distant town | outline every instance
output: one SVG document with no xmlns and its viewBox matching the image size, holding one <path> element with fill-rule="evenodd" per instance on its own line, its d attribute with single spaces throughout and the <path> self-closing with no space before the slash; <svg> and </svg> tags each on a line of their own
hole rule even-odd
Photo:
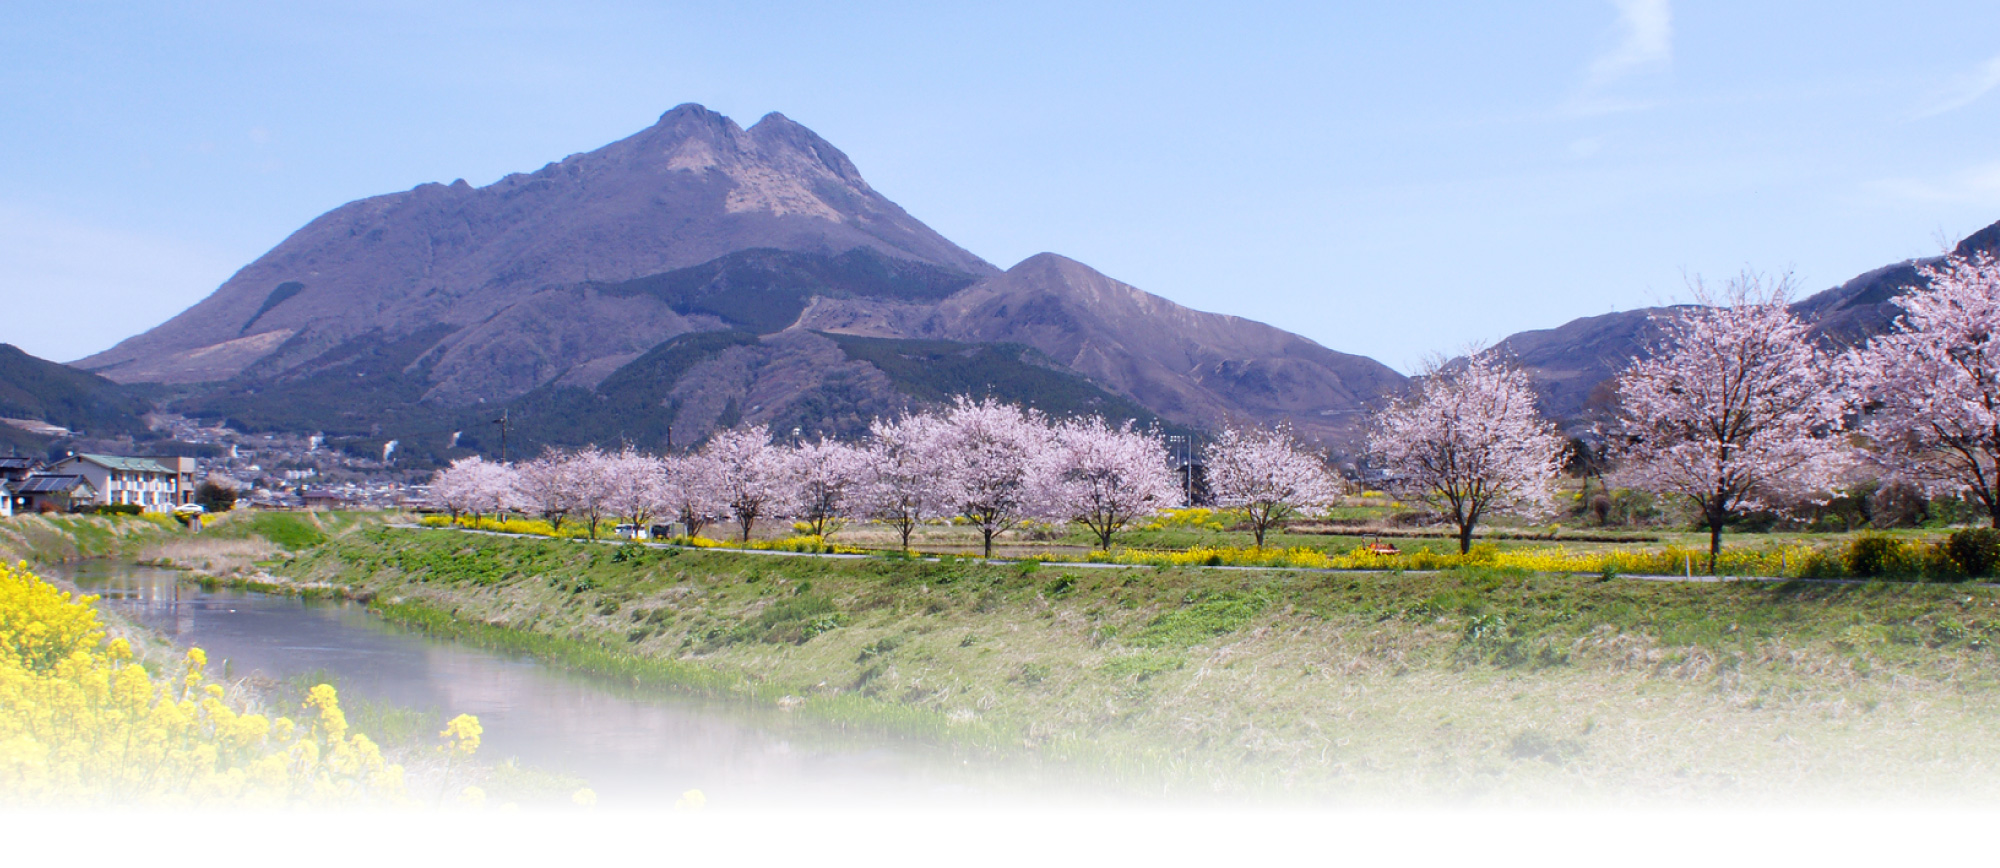
<svg viewBox="0 0 2000 868">
<path fill-rule="evenodd" d="M 137 507 L 144 512 L 166 512 L 198 502 L 197 491 L 204 482 L 233 493 L 235 506 L 275 509 L 391 509 L 426 505 L 428 471 L 398 469 L 392 447 L 384 456 L 360 457 L 327 446 L 323 435 L 247 434 L 173 414 L 156 414 L 146 420 L 162 440 L 75 438 L 54 454 L 0 456 L 0 514 L 77 511 L 105 507 Z"/>
</svg>

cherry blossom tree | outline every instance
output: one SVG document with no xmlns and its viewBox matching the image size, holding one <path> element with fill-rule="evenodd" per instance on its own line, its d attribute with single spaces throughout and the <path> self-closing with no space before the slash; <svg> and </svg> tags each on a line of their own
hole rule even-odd
<svg viewBox="0 0 2000 868">
<path fill-rule="evenodd" d="M 1893 332 L 1880 336 L 1850 355 L 1846 368 L 1867 411 L 1864 428 L 1871 456 L 1898 476 L 1920 485 L 1930 496 L 1969 494 L 1986 507 L 1991 526 L 2000 528 L 2000 262 L 1983 253 L 1970 258 L 1954 256 L 1939 265 L 1918 267 L 1931 288 L 1895 299 L 1904 312 Z"/>
<path fill-rule="evenodd" d="M 898 531 L 902 550 L 908 551 L 914 527 L 937 515 L 947 501 L 942 457 L 943 425 L 937 415 L 912 414 L 893 420 L 877 419 L 871 423 L 862 483 L 857 494 L 861 513 L 890 525 Z"/>
<path fill-rule="evenodd" d="M 1251 524 L 1256 545 L 1262 548 L 1268 528 L 1302 513 L 1316 511 L 1331 505 L 1341 493 L 1341 483 L 1328 469 L 1323 457 L 1302 447 L 1286 425 L 1270 429 L 1228 427 L 1203 450 L 1208 487 L 1217 504 L 1245 511 Z"/>
<path fill-rule="evenodd" d="M 1154 513 L 1163 506 L 1178 502 L 1181 484 L 1169 464 L 1167 449 L 1158 437 L 1134 430 L 1130 420 L 1115 430 L 1101 418 L 1094 416 L 1066 421 L 1055 428 L 1057 475 L 1049 491 L 1056 501 L 1053 512 L 1082 522 L 1096 534 L 1101 548 L 1108 552 L 1113 535 L 1135 518 Z"/>
<path fill-rule="evenodd" d="M 457 460 L 447 467 L 436 472 L 430 483 L 430 493 L 433 501 L 447 510 L 454 522 L 463 514 L 470 514 L 476 518 L 480 513 L 480 482 L 489 464 L 477 456 Z"/>
<path fill-rule="evenodd" d="M 729 513 L 740 528 L 742 541 L 747 544 L 757 519 L 783 515 L 792 505 L 792 493 L 787 483 L 785 451 L 771 444 L 767 426 L 757 426 L 718 432 L 701 451 L 717 466 L 721 498 L 727 504 Z"/>
<path fill-rule="evenodd" d="M 1561 472 L 1568 441 L 1534 409 L 1535 394 L 1524 371 L 1504 363 L 1491 352 L 1468 352 L 1464 365 L 1452 366 L 1439 359 L 1426 364 L 1414 393 L 1375 414 L 1368 450 L 1396 481 L 1399 492 L 1449 515 L 1456 525 L 1461 553 L 1469 552 L 1473 531 L 1480 518 L 1494 510 L 1541 511 L 1549 509 L 1555 484 Z"/>
<path fill-rule="evenodd" d="M 721 520 L 728 512 L 728 504 L 724 497 L 721 470 L 713 459 L 703 453 L 668 457 L 663 460 L 664 479 L 660 495 L 664 510 L 683 525 L 688 536 L 698 536 L 705 527 Z"/>
<path fill-rule="evenodd" d="M 517 509 L 519 505 L 517 470 L 512 464 L 482 461 L 472 467 L 471 493 L 465 505 L 475 518 L 489 514 L 496 515 Z"/>
<path fill-rule="evenodd" d="M 1645 359 L 1636 361 L 1619 377 L 1618 391 L 1624 440 L 1617 479 L 1627 487 L 1685 497 L 1694 504 L 1711 534 L 1708 570 L 1713 572 L 1726 522 L 1745 511 L 1783 507 L 1802 499 L 1820 496 L 1834 484 L 1848 451 L 1836 436 L 1850 404 L 1834 378 L 1835 361 L 1813 343 L 1807 327 L 1789 311 L 1790 281 L 1747 273 L 1729 282 L 1719 299 L 1698 283 L 1694 290 L 1700 309 L 1660 318 L 1661 338 Z"/>
<path fill-rule="evenodd" d="M 519 499 L 526 509 L 550 523 L 552 529 L 559 532 L 562 524 L 576 507 L 578 499 L 575 476 L 566 465 L 569 456 L 555 449 L 550 449 L 541 456 L 516 467 L 516 491 Z"/>
<path fill-rule="evenodd" d="M 841 520 L 849 515 L 856 494 L 864 479 L 868 457 L 862 449 L 836 441 L 822 440 L 814 443 L 800 443 L 787 457 L 785 472 L 796 501 L 797 516 L 810 526 L 810 533 L 822 537 L 837 530 Z"/>
<path fill-rule="evenodd" d="M 670 508 L 666 490 L 666 465 L 660 458 L 640 452 L 628 446 L 619 453 L 607 455 L 609 482 L 607 506 L 611 514 L 626 519 L 643 530 L 653 517 Z"/>
<path fill-rule="evenodd" d="M 566 477 L 563 483 L 571 495 L 570 511 L 586 524 L 588 537 L 594 541 L 598 538 L 600 522 L 608 515 L 615 515 L 613 504 L 619 483 L 616 475 L 620 468 L 615 456 L 604 453 L 594 445 L 568 454 L 560 463 L 558 471 Z"/>
<path fill-rule="evenodd" d="M 1045 492 L 1055 469 L 1050 428 L 1040 413 L 988 399 L 977 402 L 960 395 L 942 416 L 938 445 L 946 491 L 955 510 L 980 529 L 984 556 L 991 558 L 994 538 L 1039 513 L 1047 503 Z"/>
</svg>

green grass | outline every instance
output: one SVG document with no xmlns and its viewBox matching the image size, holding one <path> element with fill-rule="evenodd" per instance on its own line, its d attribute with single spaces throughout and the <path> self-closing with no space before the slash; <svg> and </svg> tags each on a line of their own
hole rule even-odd
<svg viewBox="0 0 2000 868">
<path fill-rule="evenodd" d="M 292 562 L 289 576 L 344 585 L 394 619 L 443 635 L 529 653 L 584 671 L 757 703 L 795 699 L 824 719 L 1083 766 L 1142 789 L 1190 792 L 1274 790 L 1362 800 L 1426 794 L 1482 799 L 1588 791 L 1742 796 L 1787 788 L 1871 793 L 1908 790 L 1910 780 L 1988 794 L 2000 751 L 2000 724 L 1987 711 L 1996 697 L 2000 599 L 1988 588 L 1890 583 L 1672 583 L 1475 570 L 1406 575 L 1153 569 L 1056 569 L 890 559 L 826 560 L 485 537 L 438 530 L 371 529 L 344 535 Z"/>
<path fill-rule="evenodd" d="M 251 532 L 287 549 L 306 549 L 322 542 L 327 538 L 310 514 L 267 512 L 253 513 L 248 527 Z"/>
</svg>

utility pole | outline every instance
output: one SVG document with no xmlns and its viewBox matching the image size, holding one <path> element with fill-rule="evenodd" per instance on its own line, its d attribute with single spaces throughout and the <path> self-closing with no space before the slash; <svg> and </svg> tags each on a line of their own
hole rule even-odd
<svg viewBox="0 0 2000 868">
<path fill-rule="evenodd" d="M 502 415 L 493 422 L 500 427 L 500 460 L 503 465 L 507 462 L 507 437 L 509 425 L 509 410 L 503 408 Z"/>
<path fill-rule="evenodd" d="M 1184 498 L 1183 507 L 1192 507 L 1192 479 L 1191 446 L 1190 437 L 1185 435 L 1169 435 L 1167 439 L 1170 444 L 1178 445 L 1180 449 L 1180 468 L 1183 479 Z"/>
</svg>

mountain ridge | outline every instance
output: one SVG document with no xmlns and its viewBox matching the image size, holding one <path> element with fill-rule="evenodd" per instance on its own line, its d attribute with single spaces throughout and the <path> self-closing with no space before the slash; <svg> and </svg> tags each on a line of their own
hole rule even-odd
<svg viewBox="0 0 2000 868">
<path fill-rule="evenodd" d="M 862 410 L 902 407 L 922 370 L 901 363 L 903 350 L 945 362 L 970 388 L 1019 386 L 1048 364 L 1093 385 L 1080 392 L 1048 380 L 1070 405 L 1146 413 L 1178 426 L 1292 422 L 1310 437 L 1352 444 L 1366 404 L 1404 379 L 1371 359 L 1343 354 L 1262 323 L 1185 308 L 1053 254 L 1040 254 L 1004 271 L 945 239 L 873 189 L 845 153 L 776 111 L 747 128 L 695 104 L 683 104 L 631 137 L 475 188 L 461 181 L 355 200 L 313 219 L 185 312 L 78 364 L 118 382 L 176 385 L 175 409 L 255 425 L 315 425 L 348 437 L 435 436 L 465 408 L 529 401 L 543 407 L 586 405 L 547 396 L 572 388 L 608 401 L 600 386 L 674 405 L 677 442 L 730 420 L 811 422 L 788 406 L 824 406 L 847 427 Z M 683 336 L 735 330 L 754 335 L 678 368 L 666 389 L 626 390 L 631 366 Z M 914 343 L 857 354 L 841 335 Z M 1017 346 L 1034 351 L 985 351 L 979 346 Z"/>
<path fill-rule="evenodd" d="M 1609 420 L 1614 404 L 1615 375 L 1635 358 L 1643 356 L 1647 343 L 1659 334 L 1653 318 L 1691 305 L 1643 308 L 1581 318 L 1550 328 L 1518 332 L 1496 343 L 1495 348 L 1521 364 L 1538 390 L 1544 414 L 1575 431 Z M 1837 285 L 1792 301 L 1793 312 L 1810 323 L 1813 335 L 1834 349 L 1854 345 L 1890 330 L 1901 311 L 1894 299 L 1928 285 L 1918 267 L 1939 264 L 1944 256 L 1906 260 L 1872 269 Z M 2000 255 L 2000 221 L 1967 236 L 1949 251 L 1949 256 Z"/>
</svg>

